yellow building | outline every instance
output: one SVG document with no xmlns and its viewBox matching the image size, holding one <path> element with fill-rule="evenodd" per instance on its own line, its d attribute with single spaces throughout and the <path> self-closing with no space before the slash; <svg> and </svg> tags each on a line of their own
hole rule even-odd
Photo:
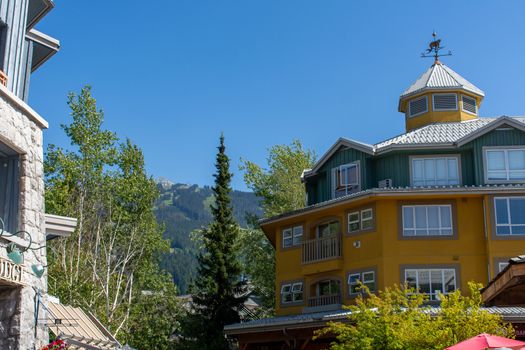
<svg viewBox="0 0 525 350">
<path fill-rule="evenodd" d="M 226 327 L 227 333 L 236 336 L 248 348 L 257 342 L 257 334 L 267 338 L 272 334 L 279 339 L 303 339 L 304 349 L 310 340 L 305 329 L 339 313 L 343 304 L 350 304 L 359 293 L 358 280 L 367 285 L 372 292 L 391 286 L 405 283 L 426 294 L 431 302 L 438 302 L 438 293 L 448 293 L 458 289 L 465 291 L 470 280 L 485 284 L 504 267 L 508 259 L 525 252 L 525 118 L 514 117 L 480 118 L 478 112 L 485 93 L 436 59 L 433 65 L 399 97 L 399 111 L 405 114 L 406 133 L 375 144 L 369 144 L 341 138 L 326 152 L 312 169 L 305 170 L 303 176 L 307 197 L 307 207 L 263 220 L 260 225 L 276 250 L 276 318 L 271 321 Z M 289 334 L 295 330 L 295 338 L 275 335 L 282 329 Z M 324 348 L 322 344 L 310 344 L 308 348 Z"/>
</svg>

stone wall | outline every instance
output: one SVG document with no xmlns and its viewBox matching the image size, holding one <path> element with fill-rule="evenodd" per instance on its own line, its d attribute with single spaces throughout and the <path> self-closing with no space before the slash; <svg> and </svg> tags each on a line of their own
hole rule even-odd
<svg viewBox="0 0 525 350">
<path fill-rule="evenodd" d="M 32 247 L 45 245 L 44 189 L 43 174 L 43 140 L 42 125 L 37 123 L 39 116 L 35 117 L 31 109 L 21 101 L 7 92 L 4 87 L 0 85 L 0 142 L 19 153 L 21 162 L 20 167 L 19 229 L 30 233 L 34 242 Z M 31 265 L 39 262 L 46 266 L 45 249 L 34 251 L 38 258 L 30 251 L 24 252 L 24 274 L 23 279 L 26 285 L 20 289 L 19 320 L 19 342 L 17 350 L 39 349 L 48 342 L 48 333 L 45 323 L 45 311 L 40 307 L 38 319 L 40 324 L 35 325 L 35 308 L 37 289 L 47 294 L 47 272 L 42 278 L 38 278 L 32 273 Z M 0 256 L 6 257 L 6 249 L 0 246 Z M 6 336 L 0 331 L 0 342 Z M 0 242 L 5 245 L 6 241 L 0 238 Z M 3 306 L 0 302 L 0 313 Z"/>
</svg>

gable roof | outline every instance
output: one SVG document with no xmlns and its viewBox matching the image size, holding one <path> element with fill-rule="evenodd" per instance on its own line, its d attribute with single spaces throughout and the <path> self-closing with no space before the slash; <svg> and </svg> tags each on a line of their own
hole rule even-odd
<svg viewBox="0 0 525 350">
<path fill-rule="evenodd" d="M 478 118 L 467 121 L 438 123 L 430 124 L 372 145 L 344 138 L 339 138 L 333 146 L 325 153 L 311 170 L 305 170 L 303 173 L 303 178 L 314 175 L 341 147 L 349 147 L 373 155 L 385 153 L 395 150 L 406 149 L 456 148 L 465 144 L 484 134 L 504 125 L 508 125 L 517 129 L 525 132 L 525 117 L 513 117 L 504 116 L 496 118 Z"/>
<path fill-rule="evenodd" d="M 447 66 L 439 62 L 435 63 L 424 73 L 406 90 L 400 95 L 400 100 L 423 91 L 433 89 L 462 89 L 484 97 L 484 92 Z"/>
</svg>

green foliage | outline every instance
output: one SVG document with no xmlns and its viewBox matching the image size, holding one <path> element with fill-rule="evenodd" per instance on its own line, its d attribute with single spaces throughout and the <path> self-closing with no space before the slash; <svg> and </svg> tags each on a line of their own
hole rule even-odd
<svg viewBox="0 0 525 350">
<path fill-rule="evenodd" d="M 102 129 L 103 115 L 97 108 L 89 87 L 84 87 L 78 95 L 70 94 L 68 100 L 72 118 L 71 124 L 61 126 L 72 143 L 72 150 L 66 150 L 50 145 L 45 159 L 46 205 L 47 211 L 55 214 L 78 217 L 77 230 L 68 239 L 58 239 L 50 243 L 50 247 L 56 253 L 49 257 L 55 262 L 49 268 L 49 292 L 59 297 L 63 303 L 79 306 L 93 313 L 121 340 L 138 341 L 144 331 L 144 339 L 148 339 L 149 326 L 147 322 L 131 331 L 131 327 L 139 321 L 142 303 L 152 303 L 141 291 L 148 290 L 155 296 L 163 293 L 170 296 L 176 295 L 173 283 L 159 270 L 158 255 L 169 248 L 168 242 L 162 239 L 162 232 L 153 213 L 153 207 L 158 195 L 156 184 L 145 172 L 143 152 L 128 140 L 120 144 L 116 134 Z M 163 327 L 155 330 L 158 336 L 154 344 L 140 343 L 139 348 L 165 348 L 174 329 L 174 322 L 171 327 Z M 149 324 L 171 322 L 176 307 L 157 303 L 152 311 L 158 318 Z"/>
<path fill-rule="evenodd" d="M 155 210 L 158 221 L 165 226 L 164 238 L 171 240 L 171 252 L 162 255 L 161 267 L 173 275 L 173 279 L 181 294 L 187 293 L 190 281 L 194 278 L 196 273 L 198 249 L 191 240 L 190 233 L 208 225 L 213 219 L 209 208 L 214 202 L 212 189 L 208 186 L 200 187 L 196 185 L 175 184 L 167 181 L 161 181 L 158 186 L 160 193 Z M 247 226 L 245 218 L 247 212 L 258 215 L 262 214 L 258 200 L 253 193 L 233 190 L 231 194 L 234 219 L 243 227 Z"/>
<path fill-rule="evenodd" d="M 348 323 L 336 322 L 330 322 L 327 327 L 317 332 L 316 337 L 320 337 L 324 335 L 335 335 L 336 341 L 331 346 L 331 350 L 361 350 L 374 349 L 397 350 L 408 350 L 431 349 L 440 350 L 484 332 L 507 337 L 514 337 L 514 331 L 511 325 L 504 323 L 499 315 L 491 314 L 481 308 L 480 284 L 469 283 L 471 296 L 462 296 L 459 290 L 447 295 L 440 295 L 441 303 L 441 308 L 439 312 L 430 312 L 431 306 L 425 306 L 425 299 L 422 294 L 413 293 L 413 290 L 398 287 L 388 288 L 376 295 L 368 293 L 367 287 L 361 286 L 368 296 L 357 298 L 356 304 L 348 307 L 352 311 Z"/>
<path fill-rule="evenodd" d="M 304 170 L 310 168 L 314 165 L 316 158 L 315 152 L 309 150 L 305 150 L 299 140 L 293 140 L 291 145 L 277 145 L 270 148 L 267 160 L 268 165 L 268 169 L 264 169 L 250 161 L 242 160 L 241 170 L 244 170 L 244 180 L 248 187 L 253 190 L 257 197 L 261 198 L 265 217 L 270 217 L 301 208 L 305 206 L 305 191 L 304 186 L 301 181 L 301 175 Z"/>
<path fill-rule="evenodd" d="M 192 309 L 187 315 L 183 325 L 183 347 L 191 349 L 230 349 L 230 344 L 224 335 L 223 330 L 225 325 L 241 321 L 238 312 L 241 308 L 246 298 L 246 283 L 240 279 L 242 269 L 237 257 L 236 244 L 239 228 L 233 217 L 230 195 L 231 191 L 230 184 L 232 175 L 229 171 L 229 159 L 225 153 L 224 139 L 221 135 L 216 161 L 215 185 L 213 189 L 216 203 L 210 208 L 214 219 L 210 225 L 200 231 L 202 235 L 201 240 L 203 248 L 198 257 L 199 263 L 197 277 L 191 289 L 193 300 Z"/>
</svg>

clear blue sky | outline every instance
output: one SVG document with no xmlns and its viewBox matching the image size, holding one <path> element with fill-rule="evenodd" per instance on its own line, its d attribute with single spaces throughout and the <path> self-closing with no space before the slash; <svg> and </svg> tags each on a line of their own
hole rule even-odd
<svg viewBox="0 0 525 350">
<path fill-rule="evenodd" d="M 120 137 L 129 137 L 144 150 L 148 171 L 155 177 L 163 176 L 177 182 L 211 184 L 215 152 L 220 132 L 224 131 L 234 174 L 233 188 L 246 189 L 238 168 L 240 156 L 264 165 L 268 147 L 297 138 L 321 155 L 341 136 L 373 143 L 403 132 L 403 117 L 397 110 L 398 95 L 433 63 L 418 56 L 426 48 L 434 28 L 454 55 L 443 59 L 446 64 L 485 91 L 486 97 L 479 113 L 484 116 L 525 114 L 525 1 L 447 1 L 253 0 L 153 0 L 149 1 L 119 0 L 56 0 L 56 7 L 36 28 L 61 40 L 61 51 L 32 75 L 29 103 L 50 122 L 50 129 L 45 132 L 45 141 L 67 147 L 68 143 L 59 125 L 69 121 L 66 96 L 69 91 L 79 91 L 84 84 L 91 84 L 99 105 L 105 112 L 106 128 L 117 132 Z"/>
</svg>

